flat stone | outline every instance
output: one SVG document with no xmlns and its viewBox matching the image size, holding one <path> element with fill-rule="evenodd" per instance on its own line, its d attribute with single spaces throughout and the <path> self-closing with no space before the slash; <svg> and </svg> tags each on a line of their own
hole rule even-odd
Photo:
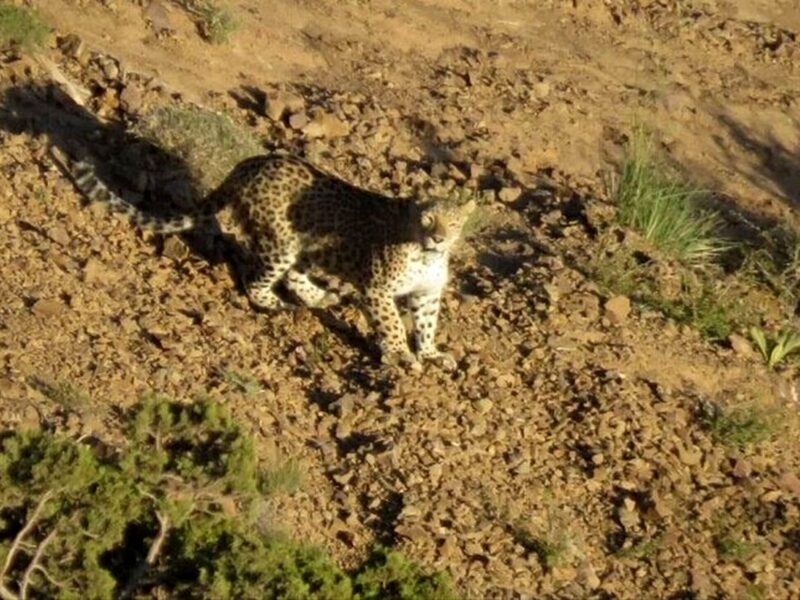
<svg viewBox="0 0 800 600">
<path fill-rule="evenodd" d="M 67 309 L 63 302 L 53 299 L 39 299 L 32 307 L 32 312 L 38 316 L 47 317 L 56 316 L 61 314 Z"/>
<path fill-rule="evenodd" d="M 286 92 L 278 92 L 268 95 L 264 109 L 265 115 L 273 121 L 280 121 L 288 112 L 293 114 L 302 112 L 305 107 L 305 103 L 302 97 Z"/>
<path fill-rule="evenodd" d="M 532 87 L 534 93 L 537 98 L 541 99 L 545 98 L 550 95 L 551 89 L 551 85 L 548 83 L 543 81 L 535 83 Z"/>
<path fill-rule="evenodd" d="M 521 196 L 522 192 L 521 188 L 517 187 L 506 187 L 501 189 L 498 195 L 499 199 L 505 203 L 510 203 L 515 201 Z"/>
<path fill-rule="evenodd" d="M 309 118 L 306 113 L 301 111 L 302 112 L 296 112 L 290 115 L 288 122 L 289 126 L 293 129 L 298 130 L 302 130 L 309 122 Z"/>
<path fill-rule="evenodd" d="M 752 346 L 748 340 L 742 336 L 734 333 L 730 335 L 728 339 L 734 352 L 739 355 L 746 358 L 750 358 L 754 356 L 754 351 Z"/>
<path fill-rule="evenodd" d="M 629 298 L 625 296 L 614 296 L 606 302 L 604 309 L 607 317 L 613 324 L 620 324 L 626 322 L 631 310 L 631 303 Z"/>
<path fill-rule="evenodd" d="M 128 84 L 122 91 L 119 98 L 120 103 L 125 110 L 130 113 L 136 113 L 142 108 L 143 102 L 143 97 L 140 89 L 136 86 Z"/>
</svg>

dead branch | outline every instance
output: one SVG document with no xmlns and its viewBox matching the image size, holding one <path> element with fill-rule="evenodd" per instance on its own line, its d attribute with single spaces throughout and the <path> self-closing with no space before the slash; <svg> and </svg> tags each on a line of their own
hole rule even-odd
<svg viewBox="0 0 800 600">
<path fill-rule="evenodd" d="M 142 579 L 149 569 L 154 565 L 157 560 L 164 542 L 170 525 L 168 517 L 156 510 L 156 516 L 159 522 L 159 530 L 149 549 L 146 558 L 136 568 L 129 578 L 119 597 L 122 600 L 131 597 L 134 591 L 139 585 Z"/>
<path fill-rule="evenodd" d="M 0 599 L 5 600 L 19 600 L 19 598 L 16 594 L 12 592 L 2 584 L 0 584 Z"/>
<path fill-rule="evenodd" d="M 47 491 L 39 501 L 33 512 L 25 524 L 15 537 L 10 548 L 5 560 L 2 570 L 0 570 L 0 582 L 7 575 L 8 571 L 12 565 L 21 546 L 25 537 L 36 524 L 36 522 L 47 501 L 52 497 L 52 491 Z"/>
<path fill-rule="evenodd" d="M 0 598 L 3 600 L 20 600 L 21 597 L 7 588 L 3 582 L 12 566 L 19 552 L 22 548 L 24 544 L 24 539 L 35 526 L 40 515 L 45 505 L 54 493 L 50 490 L 45 492 L 24 525 L 14 538 L 3 565 L 2 570 L 0 570 Z M 50 533 L 37 548 L 32 564 L 37 560 L 38 555 L 40 559 L 40 550 L 43 551 L 42 545 L 46 546 L 54 532 Z M 26 569 L 26 576 L 28 572 Z"/>
<path fill-rule="evenodd" d="M 84 106 L 91 94 L 87 89 L 72 81 L 59 69 L 57 65 L 48 59 L 42 56 L 37 56 L 36 59 L 45 70 L 47 70 L 51 78 L 68 97 L 79 106 Z"/>
<path fill-rule="evenodd" d="M 27 600 L 28 594 L 28 588 L 31 581 L 31 577 L 36 570 L 40 570 L 46 573 L 41 564 L 41 559 L 45 549 L 54 538 L 57 529 L 53 529 L 42 541 L 38 546 L 34 555 L 30 563 L 24 572 L 22 582 L 20 588 L 20 600 Z"/>
</svg>

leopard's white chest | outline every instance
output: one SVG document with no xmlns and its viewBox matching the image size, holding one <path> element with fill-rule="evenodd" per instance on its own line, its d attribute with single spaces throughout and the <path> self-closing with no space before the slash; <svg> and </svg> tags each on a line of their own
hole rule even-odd
<svg viewBox="0 0 800 600">
<path fill-rule="evenodd" d="M 446 284 L 448 277 L 448 263 L 449 257 L 448 253 L 420 252 L 413 256 L 409 261 L 397 288 L 396 295 L 401 296 L 412 294 L 439 294 Z"/>
</svg>

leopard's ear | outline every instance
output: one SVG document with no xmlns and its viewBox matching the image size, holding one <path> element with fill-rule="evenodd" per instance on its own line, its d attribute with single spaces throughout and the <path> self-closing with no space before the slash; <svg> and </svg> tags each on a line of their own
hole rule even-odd
<svg viewBox="0 0 800 600">
<path fill-rule="evenodd" d="M 432 214 L 428 213 L 424 213 L 421 218 L 421 223 L 422 227 L 429 230 L 433 228 L 435 224 L 435 218 Z"/>
</svg>

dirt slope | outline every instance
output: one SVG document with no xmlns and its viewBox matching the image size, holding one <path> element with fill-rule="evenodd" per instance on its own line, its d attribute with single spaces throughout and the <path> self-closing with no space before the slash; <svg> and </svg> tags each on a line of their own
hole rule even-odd
<svg viewBox="0 0 800 600">
<path fill-rule="evenodd" d="M 718 445 L 697 416 L 700 407 L 741 400 L 797 402 L 791 376 L 769 372 L 754 356 L 707 342 L 655 312 L 615 310 L 579 267 L 599 251 L 597 232 L 611 221 L 602 175 L 618 164 L 630 125 L 642 121 L 659 131 L 666 154 L 747 221 L 795 223 L 800 192 L 800 11 L 794 1 L 676 1 L 350 0 L 341 2 L 244 0 L 229 3 L 240 21 L 230 43 L 215 47 L 203 41 L 187 14 L 170 3 L 117 0 L 41 0 L 35 3 L 61 36 L 46 55 L 93 94 L 85 109 L 70 108 L 39 86 L 48 74 L 29 56 L 0 65 L 5 100 L 0 117 L 0 422 L 5 428 L 44 423 L 80 435 L 117 436 L 117 410 L 153 389 L 180 399 L 210 392 L 229 404 L 261 441 L 263 453 L 302 457 L 308 468 L 308 486 L 274 510 L 296 535 L 326 546 L 346 565 L 377 539 L 396 543 L 414 559 L 449 571 L 469 598 L 641 598 L 778 598 L 800 598 L 800 450 L 794 436 L 763 444 L 748 454 Z M 439 338 L 460 361 L 455 375 L 431 367 L 417 377 L 381 371 L 360 340 L 367 327 L 353 309 L 333 311 L 346 326 L 304 310 L 270 317 L 251 310 L 225 264 L 191 251 L 185 241 L 144 238 L 100 210 L 87 208 L 45 155 L 45 139 L 66 142 L 67 132 L 95 141 L 111 164 L 144 169 L 139 193 L 164 176 L 164 167 L 132 150 L 120 153 L 121 127 L 148 108 L 190 101 L 226 111 L 272 146 L 291 148 L 358 184 L 390 193 L 435 192 L 463 186 L 499 192 L 487 210 L 485 228 L 469 237 L 456 258 Z M 336 117 L 318 132 L 269 118 L 259 93 L 274 101 L 284 89 L 301 98 L 310 116 L 319 109 Z M 36 379 L 71 382 L 88 393 L 88 405 L 65 411 L 37 392 Z M 745 561 L 721 555 L 719 537 L 732 528 L 759 550 Z M 231 372 L 251 374 L 261 385 L 247 393 L 224 376 Z M 63 40 L 69 33 L 85 44 L 80 52 Z M 542 540 L 549 540 L 559 552 L 552 562 Z"/>
</svg>

